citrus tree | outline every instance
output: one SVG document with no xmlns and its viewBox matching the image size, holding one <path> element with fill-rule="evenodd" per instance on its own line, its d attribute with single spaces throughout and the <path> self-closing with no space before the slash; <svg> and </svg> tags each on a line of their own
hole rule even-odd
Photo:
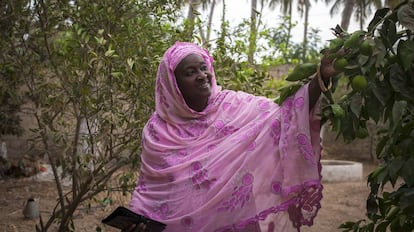
<svg viewBox="0 0 414 232">
<path fill-rule="evenodd" d="M 326 103 L 323 107 L 322 118 L 347 142 L 351 142 L 357 138 L 363 138 L 369 135 L 367 128 L 367 123 L 370 119 L 377 124 L 381 124 L 383 129 L 378 131 L 379 140 L 376 151 L 380 164 L 368 177 L 370 192 L 367 198 L 367 218 L 354 222 L 345 222 L 340 227 L 344 231 L 414 231 L 414 149 L 414 83 L 414 1 L 405 1 L 393 9 L 386 8 L 378 10 L 366 30 L 360 30 L 349 34 L 338 27 L 334 29 L 337 38 L 330 41 L 329 47 L 324 51 L 328 50 L 335 67 L 339 74 L 333 78 L 333 89 L 324 94 Z M 307 81 L 305 71 L 300 69 L 315 71 L 316 65 L 311 63 L 298 65 L 295 69 L 300 71 L 290 73 L 288 79 L 296 82 L 284 88 L 278 101 L 281 101 L 293 91 Z M 390 184 L 393 190 L 387 192 L 383 189 Z M 333 93 L 340 89 L 343 93 L 338 97 Z"/>
</svg>

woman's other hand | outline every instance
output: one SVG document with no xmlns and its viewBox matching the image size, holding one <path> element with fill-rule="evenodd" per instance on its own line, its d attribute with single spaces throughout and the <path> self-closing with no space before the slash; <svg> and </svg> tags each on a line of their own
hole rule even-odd
<svg viewBox="0 0 414 232">
<path fill-rule="evenodd" d="M 135 224 L 133 225 L 129 228 L 125 230 L 120 231 L 122 232 L 149 232 L 149 230 L 145 224 L 143 223 L 138 223 L 140 224 Z"/>
<path fill-rule="evenodd" d="M 320 74 L 325 83 L 328 83 L 332 77 L 336 75 L 341 72 L 338 72 L 334 67 L 334 63 L 335 59 L 331 57 L 342 57 L 346 52 L 342 49 L 341 49 L 334 54 L 330 53 L 330 51 L 329 50 L 325 51 L 320 63 Z"/>
</svg>

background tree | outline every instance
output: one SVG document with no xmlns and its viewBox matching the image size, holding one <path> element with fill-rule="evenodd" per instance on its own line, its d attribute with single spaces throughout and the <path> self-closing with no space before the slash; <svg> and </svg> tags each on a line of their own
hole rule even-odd
<svg viewBox="0 0 414 232">
<path fill-rule="evenodd" d="M 270 0 L 269 2 L 269 6 L 272 10 L 273 9 L 277 6 L 275 5 L 280 5 L 281 12 L 282 12 L 284 16 L 288 16 L 286 18 L 288 19 L 287 26 L 288 24 L 287 31 L 287 36 L 285 40 L 284 39 L 283 44 L 285 44 L 285 49 L 288 49 L 290 45 L 289 42 L 291 36 L 292 26 L 293 26 L 292 19 L 292 9 L 293 1 L 289 0 Z"/>
<path fill-rule="evenodd" d="M 372 8 L 377 9 L 381 8 L 383 3 L 379 0 L 368 0 L 370 1 L 362 0 L 349 0 L 343 1 L 335 0 L 330 10 L 330 15 L 332 16 L 337 14 L 343 6 L 341 17 L 341 21 L 340 25 L 344 30 L 348 30 L 351 18 L 352 18 L 353 13 L 355 18 L 360 25 L 360 29 L 364 28 L 366 18 L 372 13 Z M 325 4 L 331 4 L 333 0 L 325 0 Z"/>
<path fill-rule="evenodd" d="M 8 68 L 2 73 L 12 85 L 14 76 L 25 86 L 17 86 L 22 92 L 14 91 L 15 95 L 23 92 L 24 100 L 34 106 L 29 113 L 37 120 L 31 129 L 33 144 L 51 164 L 58 192 L 58 202 L 50 217 L 45 220 L 41 218 L 36 231 L 48 231 L 56 224 L 56 231 L 72 231 L 76 229 L 71 218 L 79 205 L 86 201 L 92 201 L 98 193 L 122 187 L 127 191 L 127 184 L 136 184 L 133 176 L 124 175 L 116 187 L 107 183 L 120 168 L 128 164 L 137 165 L 139 157 L 141 129 L 153 110 L 154 106 L 153 90 L 158 62 L 164 51 L 174 42 L 183 38 L 175 32 L 181 30 L 170 23 L 179 16 L 178 8 L 174 1 L 141 1 L 131 0 L 77 1 L 10 1 L 2 2 L 2 17 L 8 20 L 2 30 L 6 45 L 0 48 L 9 50 L 2 57 L 2 67 Z M 68 176 L 71 181 L 69 190 L 63 184 Z M 98 198 L 98 203 L 105 200 Z"/>
</svg>

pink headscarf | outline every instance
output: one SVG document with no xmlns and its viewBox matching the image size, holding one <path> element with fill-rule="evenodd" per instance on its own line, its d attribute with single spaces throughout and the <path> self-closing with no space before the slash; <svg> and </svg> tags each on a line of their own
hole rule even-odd
<svg viewBox="0 0 414 232">
<path fill-rule="evenodd" d="M 213 73 L 212 58 L 207 51 L 194 44 L 178 42 L 164 53 L 159 67 L 156 85 L 156 110 L 143 130 L 143 140 L 142 165 L 139 179 L 130 204 L 131 210 L 167 224 L 166 231 L 207 231 L 299 231 L 302 225 L 312 225 L 320 205 L 322 186 L 320 180 L 320 155 L 321 151 L 319 134 L 320 126 L 318 114 L 319 103 L 310 112 L 308 101 L 308 87 L 305 86 L 279 106 L 267 98 L 254 96 L 246 93 L 223 90 L 217 85 L 214 74 L 212 81 L 212 91 L 207 108 L 201 112 L 194 111 L 187 106 L 176 84 L 174 70 L 179 62 L 185 57 L 193 53 L 201 55 Z"/>
</svg>

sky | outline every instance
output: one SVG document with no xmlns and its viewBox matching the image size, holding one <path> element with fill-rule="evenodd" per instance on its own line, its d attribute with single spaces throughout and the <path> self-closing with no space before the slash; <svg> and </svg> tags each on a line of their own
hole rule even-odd
<svg viewBox="0 0 414 232">
<path fill-rule="evenodd" d="M 319 29 L 321 38 L 324 41 L 334 38 L 330 29 L 334 27 L 341 22 L 340 14 L 332 18 L 329 13 L 330 7 L 325 4 L 323 0 L 316 3 L 312 2 L 312 4 L 309 16 L 309 21 L 310 27 Z M 232 25 L 236 25 L 242 21 L 242 20 L 250 17 L 250 0 L 226 0 L 226 7 L 227 11 L 226 18 Z M 301 42 L 303 39 L 303 18 L 300 17 L 298 12 L 294 10 L 292 18 L 297 24 L 293 31 L 292 38 L 293 42 Z M 270 25 L 275 22 L 275 26 L 279 24 L 280 8 L 277 6 L 272 10 L 264 8 L 262 17 L 265 24 Z M 213 27 L 214 29 L 218 29 L 220 25 L 222 6 L 221 1 L 216 6 L 214 14 Z M 351 32 L 359 29 L 359 24 L 352 19 L 348 31 Z M 203 12 L 203 16 L 207 17 L 208 12 Z M 372 16 L 367 18 L 367 24 L 372 17 Z M 296 9 L 295 5 L 293 9 Z"/>
</svg>

